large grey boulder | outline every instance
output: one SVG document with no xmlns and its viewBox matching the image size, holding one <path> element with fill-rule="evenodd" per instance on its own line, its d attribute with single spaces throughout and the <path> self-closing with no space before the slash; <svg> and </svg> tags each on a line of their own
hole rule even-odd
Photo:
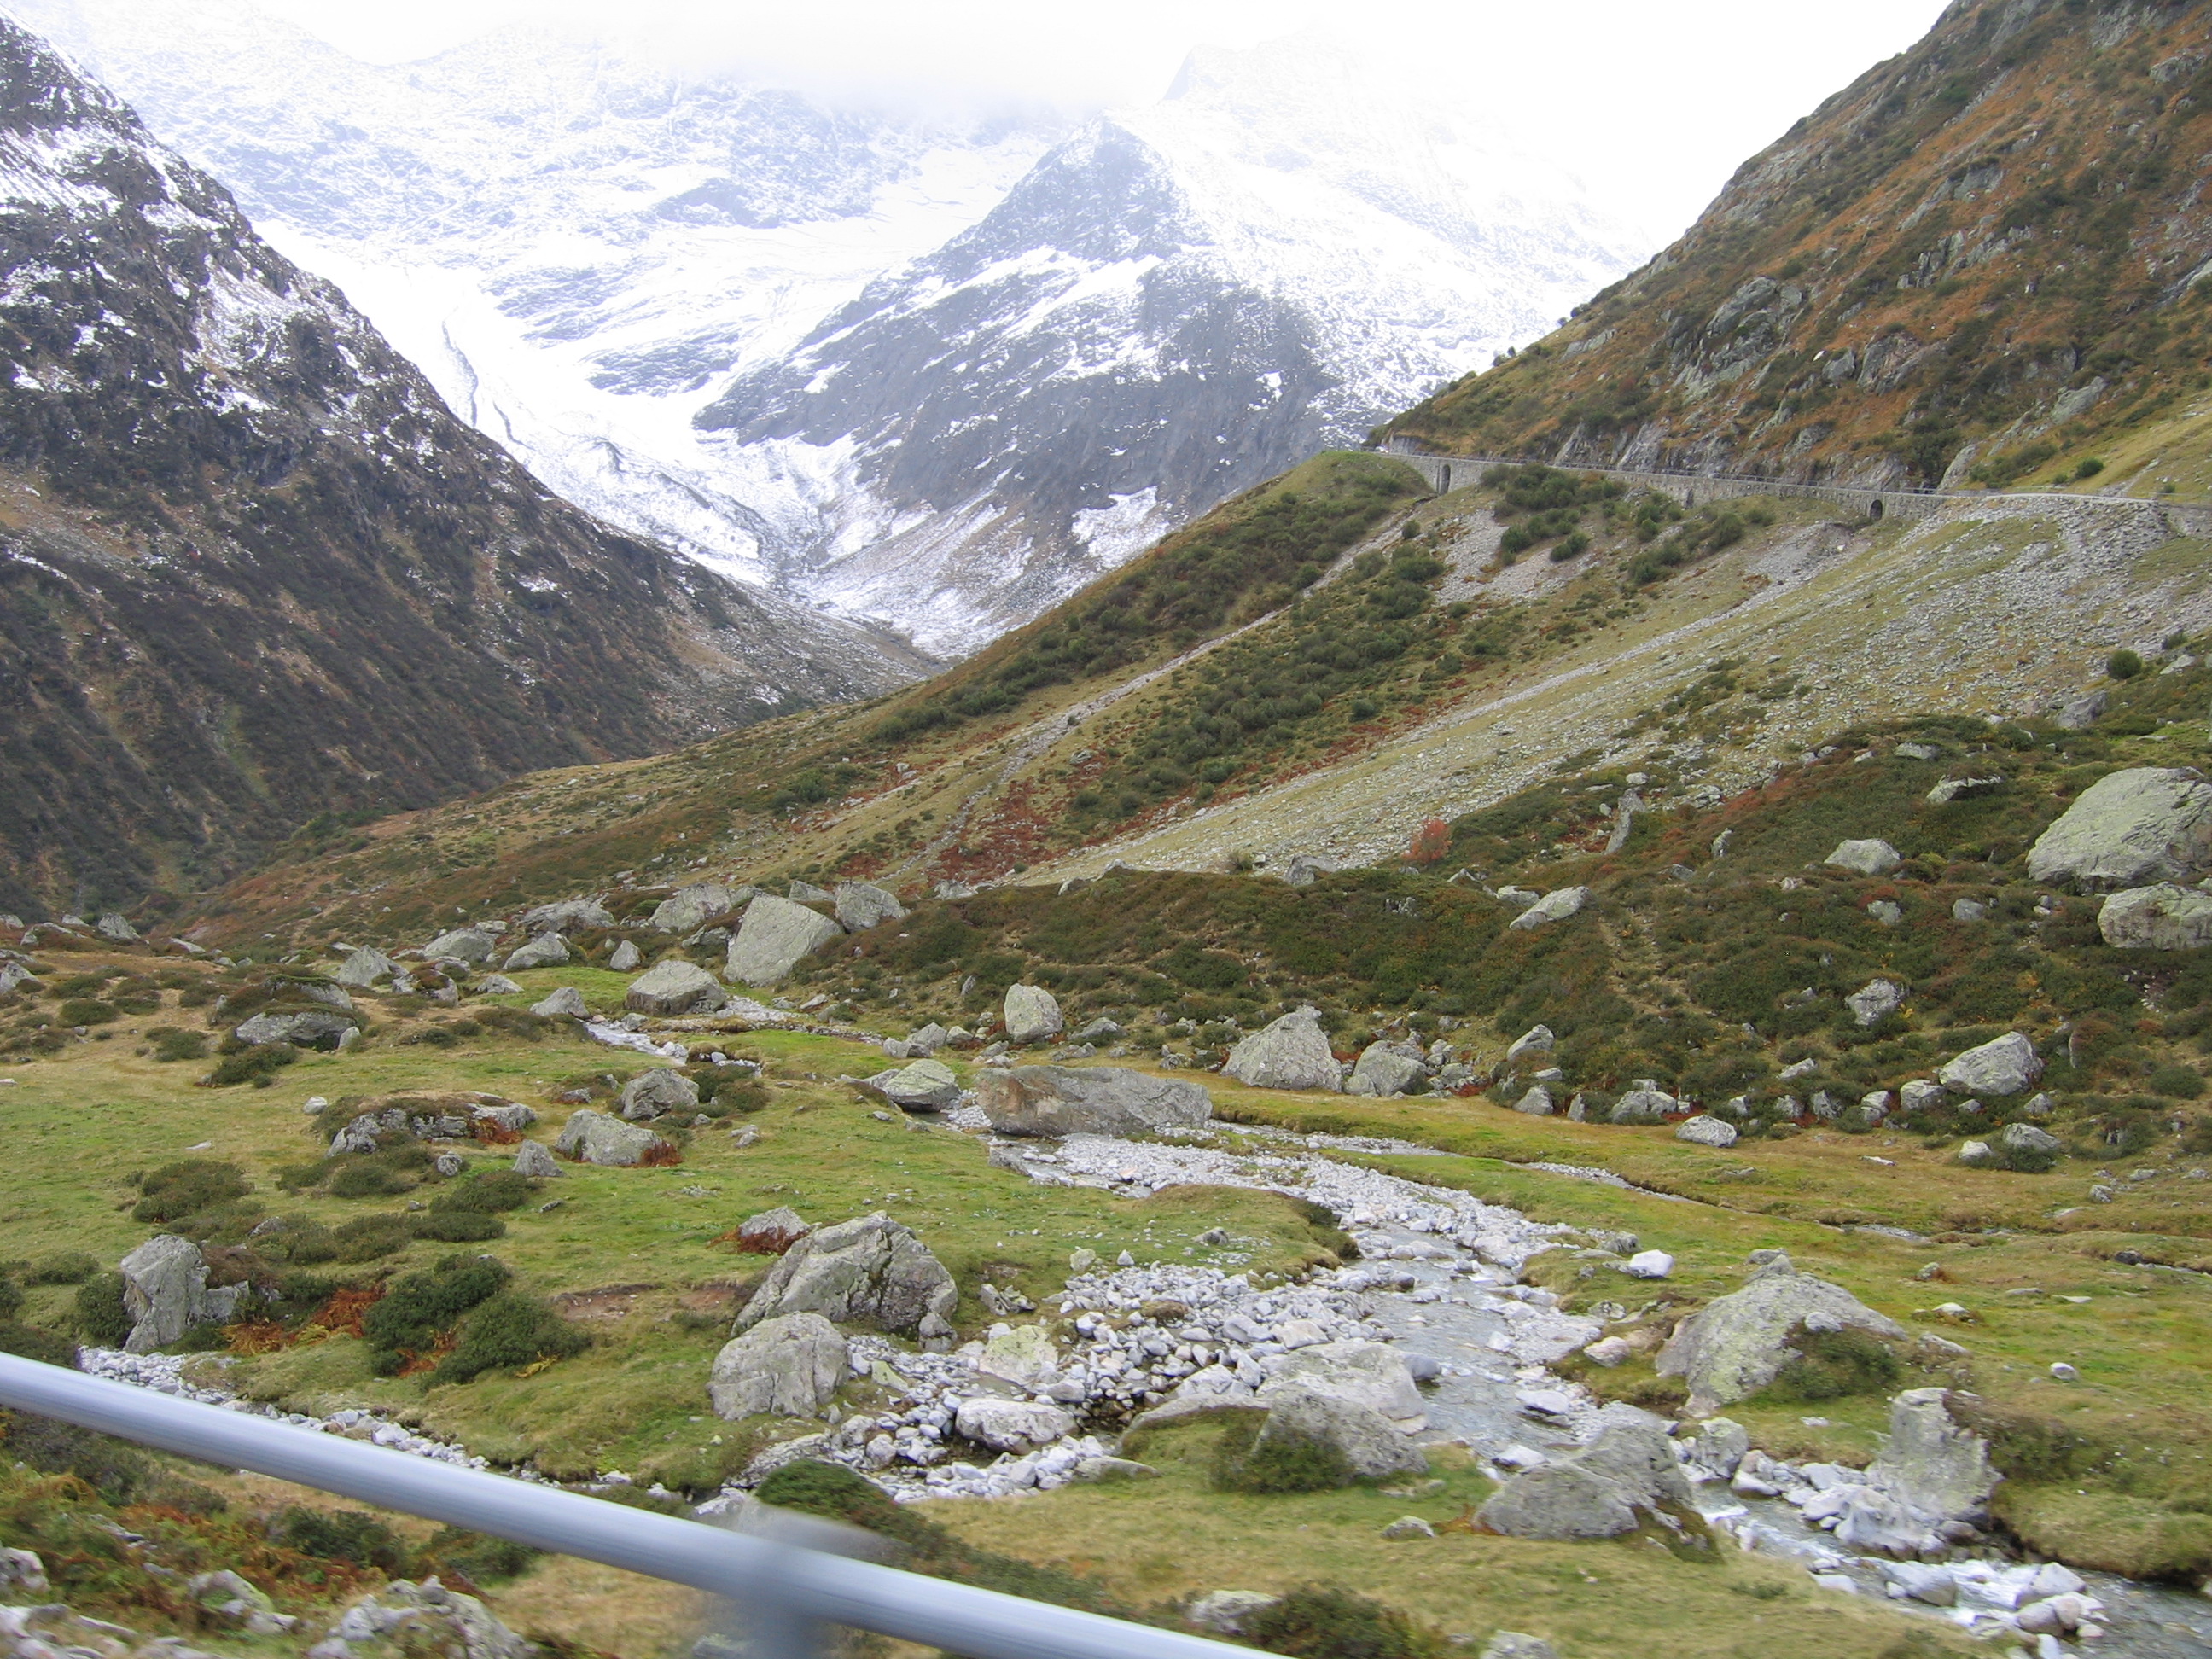
<svg viewBox="0 0 2212 1659">
<path fill-rule="evenodd" d="M 1344 1092 L 1357 1096 L 1388 1097 L 1412 1092 L 1417 1085 L 1425 1083 L 1430 1074 L 1424 1051 L 1416 1043 L 1378 1040 L 1364 1049 L 1343 1087 Z"/>
<path fill-rule="evenodd" d="M 2045 884 L 2072 883 L 2084 891 L 2112 891 L 2174 881 L 2212 868 L 2212 787 L 2192 769 L 2128 769 L 2108 775 L 2086 790 L 2039 838 L 2027 855 L 2031 879 Z"/>
<path fill-rule="evenodd" d="M 521 933 L 531 936 L 586 928 L 610 928 L 616 925 L 616 918 L 596 899 L 579 898 L 538 906 L 523 914 L 516 926 Z"/>
<path fill-rule="evenodd" d="M 1320 1028 L 1318 1011 L 1308 1005 L 1279 1018 L 1261 1030 L 1242 1040 L 1231 1048 L 1223 1067 L 1224 1073 L 1250 1087 L 1340 1092 L 1342 1079 L 1326 1034 Z"/>
<path fill-rule="evenodd" d="M 1618 1097 L 1609 1112 L 1610 1121 L 1618 1125 L 1655 1125 L 1663 1123 L 1669 1116 L 1683 1109 L 1683 1102 L 1660 1089 L 1654 1079 L 1637 1079 L 1632 1087 Z"/>
<path fill-rule="evenodd" d="M 1676 1127 L 1675 1138 L 1683 1141 L 1714 1148 L 1726 1148 L 1735 1145 L 1738 1138 L 1738 1132 L 1724 1120 L 1705 1114 L 1701 1114 L 1686 1120 Z"/>
<path fill-rule="evenodd" d="M 1512 931 L 1532 931 L 1539 927 L 1567 919 L 1579 913 L 1589 901 L 1592 891 L 1586 886 L 1577 885 L 1548 892 L 1508 923 Z"/>
<path fill-rule="evenodd" d="M 1879 839 L 1844 840 L 1824 860 L 1824 864 L 1872 877 L 1885 875 L 1896 869 L 1902 862 L 1902 856 L 1892 844 Z"/>
<path fill-rule="evenodd" d="M 1007 1041 L 1018 1044 L 1036 1042 L 1060 1034 L 1064 1029 L 1064 1018 L 1055 999 L 1045 989 L 1032 985 L 1017 984 L 1009 987 L 1005 994 L 1003 1010 Z"/>
<path fill-rule="evenodd" d="M 1765 1388 L 1798 1352 L 1790 1341 L 1799 1331 L 1864 1330 L 1885 1338 L 1902 1339 L 1906 1334 L 1896 1322 L 1865 1306 L 1844 1287 L 1796 1272 L 1786 1256 L 1778 1255 L 1760 1266 L 1743 1289 L 1717 1298 L 1680 1324 L 1655 1363 L 1658 1375 L 1682 1376 L 1690 1389 L 1689 1415 L 1703 1417 Z"/>
<path fill-rule="evenodd" d="M 1398 1350 L 1383 1344 L 1356 1340 L 1342 1340 L 1305 1346 L 1289 1353 L 1257 1395 L 1261 1403 L 1269 1403 L 1280 1390 L 1298 1389 L 1340 1400 L 1376 1413 L 1402 1432 L 1413 1433 L 1426 1425 L 1425 1410 L 1410 1370 Z"/>
<path fill-rule="evenodd" d="M 1066 1412 L 1052 1405 L 976 1395 L 963 1400 L 956 1413 L 954 1427 L 963 1437 L 1000 1451 L 1019 1454 L 1047 1445 L 1073 1431 L 1074 1419 Z"/>
<path fill-rule="evenodd" d="M 130 921 L 118 913 L 106 913 L 100 916 L 94 925 L 94 931 L 103 938 L 116 943 L 137 942 L 142 937 Z"/>
<path fill-rule="evenodd" d="M 0 993 L 11 992 L 35 977 L 28 968 L 22 961 L 0 960 Z"/>
<path fill-rule="evenodd" d="M 883 1072 L 866 1080 L 866 1087 L 895 1105 L 909 1109 L 942 1111 L 957 1104 L 962 1091 L 957 1078 L 947 1066 L 931 1058 L 921 1058 L 902 1067 Z"/>
<path fill-rule="evenodd" d="M 787 884 L 787 895 L 791 902 L 809 904 L 834 902 L 834 895 L 829 890 L 815 884 L 800 879 L 794 879 Z"/>
<path fill-rule="evenodd" d="M 751 894 L 750 888 L 737 888 L 720 882 L 703 882 L 683 886 L 658 905 L 646 925 L 658 931 L 683 935 L 696 931 L 712 919 L 735 911 Z"/>
<path fill-rule="evenodd" d="M 541 1659 L 546 1650 L 507 1627 L 477 1597 L 447 1589 L 434 1577 L 419 1583 L 398 1578 L 349 1606 L 331 1627 L 328 1636 L 307 1650 L 326 1659 L 346 1659 L 346 1656 L 434 1655 L 453 1659 Z"/>
<path fill-rule="evenodd" d="M 1273 1385 L 1261 1397 L 1270 1408 L 1252 1448 L 1256 1455 L 1300 1445 L 1320 1445 L 1336 1452 L 1351 1480 L 1378 1480 L 1402 1474 L 1426 1473 L 1430 1464 L 1425 1454 L 1380 1412 L 1342 1395 L 1292 1384 Z"/>
<path fill-rule="evenodd" d="M 472 965 L 489 960 L 497 948 L 497 936 L 483 929 L 470 927 L 450 931 L 435 938 L 422 947 L 420 954 L 426 960 L 453 959 Z"/>
<path fill-rule="evenodd" d="M 188 1239 L 164 1233 L 150 1238 L 124 1257 L 120 1264 L 125 1310 L 134 1322 L 124 1345 L 127 1352 L 143 1353 L 169 1346 L 197 1325 L 229 1320 L 248 1288 L 243 1284 L 210 1290 L 207 1285 L 208 1266 L 199 1247 Z"/>
<path fill-rule="evenodd" d="M 815 1313 L 803 1311 L 765 1320 L 725 1344 L 713 1364 L 709 1382 L 711 1406 L 717 1417 L 732 1420 L 763 1413 L 793 1417 L 813 1417 L 830 1401 L 850 1368 L 849 1345 L 830 1322 Z"/>
<path fill-rule="evenodd" d="M 398 965 L 382 951 L 373 947 L 361 947 L 353 951 L 331 976 L 336 984 L 352 988 L 367 988 L 380 980 L 389 978 L 398 971 Z"/>
<path fill-rule="evenodd" d="M 654 1066 L 624 1085 L 618 1100 L 622 1118 L 631 1122 L 644 1121 L 673 1112 L 696 1113 L 701 1098 L 698 1084 L 674 1068 Z"/>
<path fill-rule="evenodd" d="M 805 905 L 762 892 L 747 905 L 739 929 L 727 948 L 725 977 L 756 987 L 774 985 L 787 978 L 799 960 L 843 936 L 835 921 Z"/>
<path fill-rule="evenodd" d="M 584 1108 L 572 1114 L 555 1142 L 555 1149 L 590 1164 L 611 1167 L 629 1167 L 640 1164 L 651 1152 L 670 1144 L 644 1127 Z"/>
<path fill-rule="evenodd" d="M 2212 944 L 2212 893 L 2165 884 L 2115 892 L 2105 899 L 2097 915 L 2100 930 L 2107 945 L 2120 949 L 2185 950 Z"/>
<path fill-rule="evenodd" d="M 654 1016 L 674 1017 L 715 1012 L 730 1000 L 728 991 L 706 969 L 682 957 L 672 957 L 653 966 L 629 984 L 625 992 L 625 1006 L 631 1011 Z"/>
<path fill-rule="evenodd" d="M 619 942 L 610 956 L 607 965 L 612 972 L 629 972 L 637 969 L 642 962 L 642 954 L 634 943 L 626 939 Z"/>
<path fill-rule="evenodd" d="M 559 932 L 547 932 L 533 937 L 507 957 L 502 965 L 503 971 L 510 973 L 565 963 L 571 958 L 566 939 Z"/>
<path fill-rule="evenodd" d="M 543 1144 L 536 1141 L 526 1140 L 518 1148 L 511 1167 L 516 1174 L 535 1179 L 560 1177 L 563 1173 L 559 1164 Z"/>
<path fill-rule="evenodd" d="M 2109 694 L 2102 690 L 2097 690 L 2061 700 L 2054 704 L 2051 717 L 2055 724 L 2065 730 L 2075 731 L 2087 730 L 2103 716 L 2109 708 Z"/>
<path fill-rule="evenodd" d="M 1679 1521 L 1693 1514 L 1694 1495 L 1662 1425 L 1656 1421 L 1610 1423 L 1582 1450 L 1558 1457 L 1510 1480 L 1480 1509 L 1477 1519 L 1491 1531 L 1507 1536 L 1561 1540 L 1610 1537 L 1633 1531 L 1649 1517 L 1663 1515 Z"/>
<path fill-rule="evenodd" d="M 927 1340 L 951 1338 L 958 1292 L 951 1275 L 910 1230 L 880 1212 L 811 1233 L 790 1247 L 738 1317 L 734 1329 L 739 1334 L 764 1320 L 794 1312 L 815 1312 L 839 1324 L 858 1324 Z"/>
<path fill-rule="evenodd" d="M 1935 1519 L 1979 1519 L 2002 1476 L 1990 1464 L 1986 1441 L 1954 1419 L 1948 1410 L 1949 1392 L 1939 1387 L 1901 1391 L 1892 1401 L 1888 1438 L 1881 1452 L 1866 1471 L 1867 1481 Z"/>
<path fill-rule="evenodd" d="M 1960 1054 L 1939 1069 L 1936 1081 L 1954 1093 L 1980 1097 L 2013 1095 L 2027 1091 L 2042 1074 L 2045 1067 L 2029 1038 L 2015 1030 Z"/>
<path fill-rule="evenodd" d="M 1844 1000 L 1861 1027 L 1871 1027 L 1889 1015 L 1896 1012 L 1904 1004 L 1905 994 L 1903 987 L 1890 980 L 1878 978 Z"/>
<path fill-rule="evenodd" d="M 1012 1135 L 1058 1137 L 1073 1134 L 1125 1135 L 1201 1124 L 1212 1118 L 1212 1104 L 1206 1089 L 1194 1082 L 1161 1078 L 1125 1068 L 1036 1066 L 978 1073 L 975 1082 L 980 1103 L 994 1131 Z"/>
<path fill-rule="evenodd" d="M 288 1012 L 267 1012 L 252 1016 L 234 1029 L 234 1036 L 240 1042 L 254 1045 L 287 1043 L 303 1048 L 333 1047 L 343 1040 L 346 1032 L 358 1030 L 357 1022 L 348 1015 L 332 1011 L 318 1010 Z"/>
<path fill-rule="evenodd" d="M 542 1018 L 564 1018 L 581 1019 L 588 1018 L 589 1010 L 580 990 L 574 987 L 560 987 L 532 1007 L 530 1012 Z"/>
<path fill-rule="evenodd" d="M 836 921 L 848 933 L 859 933 L 886 922 L 904 919 L 908 913 L 892 893 L 866 882 L 839 883 L 833 896 Z"/>
<path fill-rule="evenodd" d="M 1547 1024 L 1539 1024 L 1515 1040 L 1506 1051 L 1505 1063 L 1509 1069 L 1518 1066 L 1524 1060 L 1550 1055 L 1557 1046 L 1555 1035 Z"/>
<path fill-rule="evenodd" d="M 347 1014 L 353 1014 L 357 1008 L 347 989 L 331 980 L 317 977 L 299 977 L 283 982 L 291 993 L 307 1000 Z"/>
</svg>

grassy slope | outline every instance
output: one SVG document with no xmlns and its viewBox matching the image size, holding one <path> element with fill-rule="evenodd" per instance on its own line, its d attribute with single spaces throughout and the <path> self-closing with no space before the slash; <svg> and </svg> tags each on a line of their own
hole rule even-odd
<svg viewBox="0 0 2212 1659">
<path fill-rule="evenodd" d="M 2203 74 L 2172 76 L 2178 53 L 2202 69 L 2203 10 L 2183 4 L 2123 17 L 2109 5 L 2048 7 L 2027 20 L 1992 0 L 1954 9 L 1914 50 L 1873 68 L 1743 168 L 1681 242 L 1586 306 L 1558 333 L 1498 368 L 1448 388 L 1384 428 L 1458 452 L 1608 460 L 1627 452 L 1697 470 L 1937 481 L 1969 443 L 1978 483 L 2063 485 L 2087 456 L 2112 463 L 2095 483 L 2150 489 L 2169 476 L 2190 499 L 2203 499 L 2200 433 L 2183 404 L 2201 388 L 2208 319 L 2203 289 L 2182 283 L 2212 248 L 2188 203 L 2209 121 Z M 2067 421 L 2057 422 L 2056 399 L 2086 387 Z"/>
</svg>

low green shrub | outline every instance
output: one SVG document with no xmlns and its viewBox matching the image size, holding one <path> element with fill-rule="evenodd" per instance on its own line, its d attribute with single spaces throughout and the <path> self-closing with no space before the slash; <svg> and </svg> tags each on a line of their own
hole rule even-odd
<svg viewBox="0 0 2212 1659">
<path fill-rule="evenodd" d="M 177 1221 L 247 1195 L 252 1188 L 236 1164 L 223 1161 L 195 1159 L 168 1164 L 147 1175 L 140 1184 L 144 1195 L 131 1212 L 134 1221 L 160 1223 Z"/>
<path fill-rule="evenodd" d="M 447 1525 L 420 1547 L 412 1570 L 418 1577 L 434 1573 L 450 1584 L 457 1578 L 477 1586 L 489 1586 L 522 1575 L 544 1557 L 544 1551 L 512 1540 Z"/>
<path fill-rule="evenodd" d="M 393 1375 L 403 1366 L 409 1353 L 428 1350 L 460 1317 L 500 1291 L 511 1279 L 511 1272 L 494 1257 L 459 1255 L 446 1257 L 431 1268 L 403 1275 L 363 1317 L 362 1329 L 373 1370 L 379 1375 Z"/>
<path fill-rule="evenodd" d="M 441 1209 L 434 1206 L 428 1212 L 408 1218 L 415 1238 L 447 1243 L 477 1243 L 504 1237 L 507 1224 L 497 1216 L 471 1209 Z"/>
<path fill-rule="evenodd" d="M 65 1337 L 40 1327 L 9 1322 L 0 1322 L 0 1352 L 64 1368 L 73 1366 L 77 1352 L 77 1345 Z"/>
<path fill-rule="evenodd" d="M 539 1188 L 538 1183 L 510 1169 L 483 1170 L 441 1191 L 430 1202 L 433 1212 L 472 1212 L 488 1214 L 519 1209 L 532 1201 Z"/>
<path fill-rule="evenodd" d="M 1352 1472 L 1341 1449 L 1325 1441 L 1289 1437 L 1261 1442 L 1259 1423 L 1232 1422 L 1217 1443 L 1211 1474 L 1213 1486 L 1220 1491 L 1249 1493 L 1295 1493 L 1331 1490 L 1350 1485 Z"/>
<path fill-rule="evenodd" d="M 292 1505 L 277 1511 L 268 1522 L 267 1534 L 270 1543 L 305 1554 L 397 1575 L 407 1566 L 407 1552 L 401 1540 L 384 1523 L 368 1513 L 349 1510 L 325 1511 Z"/>
<path fill-rule="evenodd" d="M 1765 1393 L 1784 1401 L 1810 1402 L 1892 1390 L 1903 1373 L 1904 1364 L 1889 1345 L 1866 1331 L 1847 1328 L 1832 1331 L 1801 1330 L 1791 1336 L 1799 1355 L 1782 1367 Z"/>
<path fill-rule="evenodd" d="M 354 1218 L 330 1231 L 334 1254 L 330 1259 L 349 1263 L 367 1262 L 397 1252 L 413 1241 L 415 1234 L 409 1217 L 404 1214 L 386 1212 Z"/>
<path fill-rule="evenodd" d="M 24 1283 L 39 1285 L 82 1285 L 97 1271 L 97 1263 L 92 1256 L 82 1252 L 62 1252 L 35 1260 L 24 1273 Z"/>
<path fill-rule="evenodd" d="M 119 1273 L 100 1273 L 81 1284 L 73 1303 L 74 1322 L 77 1334 L 91 1345 L 106 1347 L 120 1347 L 135 1323 L 125 1305 L 124 1282 Z"/>
<path fill-rule="evenodd" d="M 1340 1586 L 1315 1584 L 1298 1587 L 1244 1619 L 1244 1634 L 1255 1646 L 1295 1659 L 1436 1659 L 1448 1650 L 1445 1639 L 1402 1613 Z"/>
<path fill-rule="evenodd" d="M 146 1036 L 153 1048 L 153 1056 L 158 1062 L 169 1063 L 204 1060 L 208 1054 L 209 1038 L 206 1033 L 162 1026 L 148 1031 Z"/>
<path fill-rule="evenodd" d="M 202 1081 L 202 1087 L 219 1088 L 250 1084 L 258 1086 L 271 1086 L 276 1072 L 296 1062 L 298 1052 L 289 1043 L 254 1045 L 224 1056 Z"/>
<path fill-rule="evenodd" d="M 586 1334 L 560 1317 L 544 1299 L 504 1290 L 481 1303 L 462 1324 L 458 1344 L 436 1369 L 434 1380 L 440 1382 L 467 1382 L 484 1371 L 572 1356 L 589 1345 Z"/>
</svg>

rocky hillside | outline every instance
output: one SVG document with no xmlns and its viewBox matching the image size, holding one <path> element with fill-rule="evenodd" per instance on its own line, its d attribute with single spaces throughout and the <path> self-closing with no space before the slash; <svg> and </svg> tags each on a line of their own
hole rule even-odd
<svg viewBox="0 0 2212 1659">
<path fill-rule="evenodd" d="M 1747 164 L 1683 240 L 1580 309 L 1570 324 L 1496 370 L 1467 379 L 1389 424 L 1389 433 L 1449 451 L 1798 479 L 1990 487 L 2084 480 L 2148 495 L 2166 485 L 2195 499 L 2206 493 L 2200 376 L 2208 349 L 2204 277 L 2212 262 L 2212 216 L 2200 198 L 2199 157 L 2212 141 L 2212 14 L 2193 0 L 1966 0 L 1912 51 L 1871 70 Z"/>
<path fill-rule="evenodd" d="M 635 755 L 807 703 L 880 691 L 920 666 L 912 656 L 739 589 L 556 502 L 498 449 L 453 419 L 429 387 L 329 285 L 303 273 L 258 240 L 222 188 L 155 143 L 128 110 L 19 27 L 0 24 L 0 678 L 9 689 L 0 763 L 11 782 L 0 809 L 0 904 L 16 908 L 116 902 L 222 878 L 309 817 L 363 817 L 464 793 L 532 768 Z"/>
</svg>

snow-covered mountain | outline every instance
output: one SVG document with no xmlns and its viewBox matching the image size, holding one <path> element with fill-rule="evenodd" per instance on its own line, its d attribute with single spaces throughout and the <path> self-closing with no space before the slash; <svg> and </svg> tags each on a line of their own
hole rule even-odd
<svg viewBox="0 0 2212 1659">
<path fill-rule="evenodd" d="M 1330 443 L 1343 443 L 1505 346 L 1530 338 L 1646 252 L 1636 234 L 1600 221 L 1575 184 L 1457 112 L 1415 107 L 1387 75 L 1314 38 L 1194 57 L 1164 101 L 1079 124 L 1051 114 L 957 118 L 848 106 L 738 76 L 680 78 L 636 52 L 550 33 L 509 31 L 413 65 L 364 65 L 238 0 L 4 0 L 124 89 L 163 136 L 232 184 L 272 242 L 343 288 L 461 412 L 568 499 L 738 578 L 843 614 L 885 620 L 940 654 L 964 650 L 1027 618 L 1192 514 Z"/>
</svg>

